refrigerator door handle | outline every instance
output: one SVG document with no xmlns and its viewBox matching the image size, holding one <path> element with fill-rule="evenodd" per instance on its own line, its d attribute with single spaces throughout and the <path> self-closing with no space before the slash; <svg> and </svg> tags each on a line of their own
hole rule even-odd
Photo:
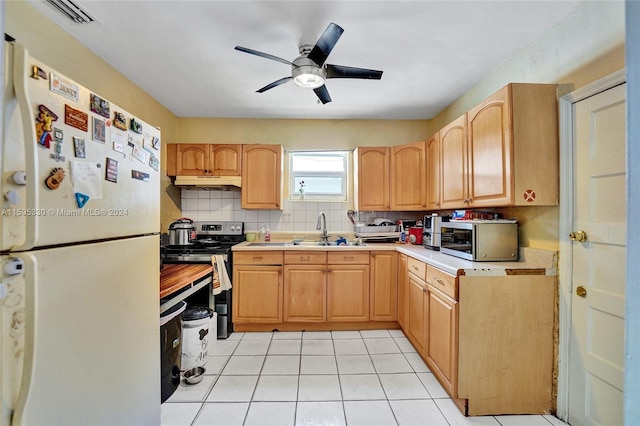
<svg viewBox="0 0 640 426">
<path fill-rule="evenodd" d="M 13 84 L 22 120 L 23 140 L 22 145 L 24 149 L 26 163 L 23 169 L 26 173 L 26 186 L 22 188 L 26 191 L 26 203 L 25 208 L 35 212 L 39 207 L 38 202 L 40 189 L 38 183 L 38 156 L 36 144 L 35 123 L 34 114 L 31 109 L 31 104 L 28 93 L 28 77 L 29 73 L 28 58 L 28 52 L 24 46 L 14 42 L 13 72 L 14 78 Z M 25 219 L 26 225 L 21 231 L 24 235 L 24 241 L 22 245 L 12 248 L 16 251 L 29 250 L 35 246 L 39 225 L 36 215 L 27 215 Z"/>
</svg>

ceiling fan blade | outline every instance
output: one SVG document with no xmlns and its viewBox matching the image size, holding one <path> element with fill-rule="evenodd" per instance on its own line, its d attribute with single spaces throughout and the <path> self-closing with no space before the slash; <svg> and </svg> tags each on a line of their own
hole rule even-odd
<svg viewBox="0 0 640 426">
<path fill-rule="evenodd" d="M 344 31 L 341 27 L 331 22 L 327 28 L 318 40 L 307 57 L 320 66 L 322 66 L 324 63 L 340 37 Z"/>
<path fill-rule="evenodd" d="M 342 78 L 365 79 L 373 79 L 380 80 L 383 73 L 383 71 L 337 65 L 327 64 L 325 68 L 326 68 L 326 75 L 328 79 L 333 78 Z"/>
<path fill-rule="evenodd" d="M 331 102 L 331 98 L 327 89 L 325 85 L 320 86 L 320 87 L 313 89 L 316 94 L 323 105 L 324 104 Z"/>
<path fill-rule="evenodd" d="M 292 78 L 293 77 L 289 76 L 280 79 L 269 84 L 261 88 L 256 91 L 258 93 L 262 93 L 268 90 L 285 83 L 292 79 Z"/>
<path fill-rule="evenodd" d="M 273 55 L 247 48 L 240 46 L 236 46 L 235 49 L 236 50 L 251 54 L 268 59 L 280 62 L 286 64 L 291 65 L 293 64 L 289 61 Z"/>
</svg>

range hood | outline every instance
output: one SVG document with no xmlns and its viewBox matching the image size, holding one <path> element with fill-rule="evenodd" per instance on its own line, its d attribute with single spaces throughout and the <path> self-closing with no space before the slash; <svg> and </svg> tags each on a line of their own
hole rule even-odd
<svg viewBox="0 0 640 426">
<path fill-rule="evenodd" d="M 173 185 L 179 187 L 188 187 L 195 188 L 228 190 L 235 189 L 239 189 L 241 186 L 241 176 L 176 176 Z"/>
</svg>

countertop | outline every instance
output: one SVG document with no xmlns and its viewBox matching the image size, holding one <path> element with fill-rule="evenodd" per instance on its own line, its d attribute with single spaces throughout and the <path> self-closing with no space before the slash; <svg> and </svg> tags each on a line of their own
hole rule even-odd
<svg viewBox="0 0 640 426">
<path fill-rule="evenodd" d="M 213 272 L 213 266 L 210 264 L 164 264 L 161 272 L 160 283 L 160 298 L 165 297 L 187 286 Z"/>
<path fill-rule="evenodd" d="M 247 242 L 243 243 L 233 246 L 232 251 L 306 251 L 310 250 L 317 251 L 370 251 L 393 250 L 400 252 L 436 267 L 452 275 L 481 276 L 497 276 L 526 274 L 557 275 L 557 251 L 538 249 L 526 247 L 521 247 L 519 251 L 519 262 L 474 262 L 432 250 L 426 249 L 422 246 L 398 243 L 367 243 L 361 246 L 319 246 L 297 245 L 276 245 L 278 244 L 260 246 Z"/>
</svg>

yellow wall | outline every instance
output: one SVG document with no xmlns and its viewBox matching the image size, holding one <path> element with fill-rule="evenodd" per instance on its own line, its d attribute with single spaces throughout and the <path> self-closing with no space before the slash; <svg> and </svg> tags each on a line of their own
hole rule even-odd
<svg viewBox="0 0 640 426">
<path fill-rule="evenodd" d="M 358 146 L 388 146 L 424 140 L 431 130 L 429 122 L 425 120 L 329 120 L 255 119 L 187 118 L 180 118 L 178 140 L 182 143 L 243 143 L 280 144 L 289 150 L 320 149 L 352 149 Z"/>
</svg>

